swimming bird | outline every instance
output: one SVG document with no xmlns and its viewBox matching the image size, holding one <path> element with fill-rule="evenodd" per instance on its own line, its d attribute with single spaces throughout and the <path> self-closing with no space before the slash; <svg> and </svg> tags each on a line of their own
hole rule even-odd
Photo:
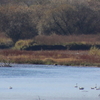
<svg viewBox="0 0 100 100">
<path fill-rule="evenodd" d="M 9 88 L 10 89 L 12 89 L 11 85 Z"/>
<path fill-rule="evenodd" d="M 91 87 L 91 89 L 95 89 L 95 87 Z"/>
<path fill-rule="evenodd" d="M 95 88 L 97 88 L 97 84 L 95 84 Z"/>
<path fill-rule="evenodd" d="M 84 90 L 84 87 L 79 87 L 79 90 Z"/>
<path fill-rule="evenodd" d="M 100 90 L 100 86 L 99 88 L 96 88 L 96 90 Z"/>
<path fill-rule="evenodd" d="M 78 86 L 76 82 L 75 88 L 79 87 Z"/>
<path fill-rule="evenodd" d="M 93 89 L 97 88 L 97 84 L 95 84 L 95 87 L 91 87 L 91 89 Z"/>
</svg>

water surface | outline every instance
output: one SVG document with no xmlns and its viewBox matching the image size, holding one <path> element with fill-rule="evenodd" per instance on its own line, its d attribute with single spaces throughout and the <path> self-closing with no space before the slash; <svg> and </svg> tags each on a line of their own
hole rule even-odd
<svg viewBox="0 0 100 100">
<path fill-rule="evenodd" d="M 92 89 L 90 88 L 95 86 L 97 83 L 97 87 L 100 87 L 100 68 L 90 67 L 79 67 L 63 66 L 45 65 L 38 65 L 18 64 L 14 64 L 13 67 L 9 68 L 5 67 L 0 67 L 0 100 L 100 100 L 100 95 L 99 97 L 100 91 L 100 90 Z M 79 87 L 84 87 L 84 90 L 79 90 Z M 78 84 L 78 88 L 75 88 L 75 84 L 77 83 Z M 12 89 L 8 89 L 11 85 Z"/>
</svg>

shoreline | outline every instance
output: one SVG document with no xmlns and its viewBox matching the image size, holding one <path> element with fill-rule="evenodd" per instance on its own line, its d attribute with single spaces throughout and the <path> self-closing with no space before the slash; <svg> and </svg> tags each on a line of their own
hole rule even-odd
<svg viewBox="0 0 100 100">
<path fill-rule="evenodd" d="M 58 65 L 73 66 L 82 66 L 86 67 L 87 66 L 91 66 L 100 67 L 100 56 L 92 55 L 89 54 L 89 51 L 85 50 L 75 50 L 77 51 L 73 50 L 75 51 L 71 50 L 62 50 L 46 51 L 25 51 L 21 50 L 23 51 L 19 50 L 0 50 L 0 62 L 6 64 L 10 64 L 11 62 L 11 64 L 15 63 L 20 64 L 40 64 L 49 65 L 53 65 L 57 66 Z"/>
<path fill-rule="evenodd" d="M 75 67 L 95 67 L 99 68 L 100 66 L 97 66 L 93 65 L 95 66 L 91 65 L 67 65 L 61 64 L 63 65 L 55 64 L 42 64 L 44 63 L 40 64 L 38 64 L 34 63 L 36 64 L 32 63 L 12 63 L 8 65 L 4 65 L 0 64 L 0 67 L 13 67 L 14 64 L 20 64 L 33 65 L 44 65 L 57 66 L 61 66 L 70 67 L 68 66 Z M 2 63 L 1 61 L 0 63 Z"/>
</svg>

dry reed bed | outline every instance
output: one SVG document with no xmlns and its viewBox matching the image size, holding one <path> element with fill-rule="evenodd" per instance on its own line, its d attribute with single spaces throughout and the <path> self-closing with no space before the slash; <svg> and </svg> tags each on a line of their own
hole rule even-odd
<svg viewBox="0 0 100 100">
<path fill-rule="evenodd" d="M 73 42 L 76 43 L 80 43 L 81 42 L 89 44 L 100 44 L 100 35 L 83 35 L 85 34 L 77 35 L 67 35 L 69 36 L 63 35 L 57 35 L 55 34 L 50 36 L 40 35 L 37 36 L 33 39 L 39 44 L 46 44 L 50 45 L 55 44 L 64 44 Z"/>
<path fill-rule="evenodd" d="M 53 51 L 28 51 L 12 50 L 0 50 L 0 61 L 3 62 L 19 63 L 25 63 L 40 64 L 53 64 L 68 65 L 73 65 L 73 66 L 77 65 L 92 66 L 100 66 L 100 56 L 89 55 L 89 51 L 81 51 L 83 50 L 77 51 L 61 50 L 57 51 L 59 50 Z"/>
</svg>

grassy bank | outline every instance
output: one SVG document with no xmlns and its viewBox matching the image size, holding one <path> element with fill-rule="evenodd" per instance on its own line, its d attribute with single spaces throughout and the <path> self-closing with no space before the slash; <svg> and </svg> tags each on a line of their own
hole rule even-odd
<svg viewBox="0 0 100 100">
<path fill-rule="evenodd" d="M 68 50 L 50 51 L 28 51 L 12 50 L 0 50 L 0 62 L 4 62 L 19 63 L 40 64 L 46 64 L 50 65 L 52 64 L 65 65 L 70 66 L 68 65 L 74 66 L 78 65 L 79 66 L 98 66 L 99 68 L 100 64 L 100 57 L 97 53 L 96 55 L 95 53 L 92 49 L 90 53 L 90 51 L 80 51 L 82 50 L 77 51 L 73 50 L 75 51 Z"/>
<path fill-rule="evenodd" d="M 52 64 L 67 65 L 76 66 L 74 65 L 82 66 L 80 65 L 87 66 L 100 66 L 100 39 L 99 35 L 81 35 L 75 36 L 77 35 L 63 36 L 56 35 L 48 36 L 38 36 L 30 40 L 21 40 L 17 41 L 15 45 L 13 45 L 12 40 L 8 38 L 3 35 L 0 35 L 0 62 L 4 62 L 19 63 L 44 64 Z M 36 50 L 37 46 L 39 48 L 41 48 Z M 31 49 L 32 47 L 32 51 Z"/>
</svg>

